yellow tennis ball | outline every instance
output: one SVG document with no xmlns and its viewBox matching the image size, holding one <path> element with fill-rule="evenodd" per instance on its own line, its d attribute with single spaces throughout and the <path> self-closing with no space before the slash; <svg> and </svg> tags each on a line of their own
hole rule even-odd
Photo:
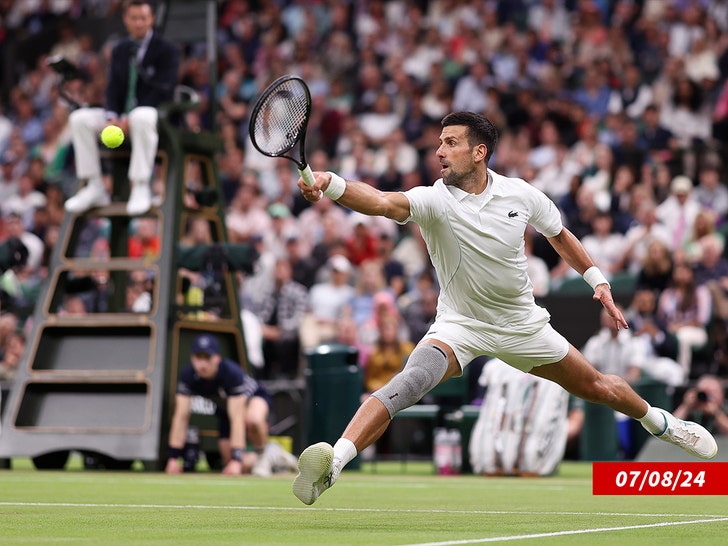
<svg viewBox="0 0 728 546">
<path fill-rule="evenodd" d="M 104 145 L 110 148 L 117 148 L 123 143 L 124 139 L 124 134 L 123 130 L 119 127 L 115 125 L 109 125 L 102 130 L 101 135 L 101 139 Z"/>
</svg>

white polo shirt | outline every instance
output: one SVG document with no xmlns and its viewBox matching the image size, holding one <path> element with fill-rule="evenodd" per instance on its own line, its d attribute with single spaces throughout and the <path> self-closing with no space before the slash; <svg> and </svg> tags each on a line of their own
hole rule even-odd
<svg viewBox="0 0 728 546">
<path fill-rule="evenodd" d="M 536 305 L 532 293 L 533 287 L 527 273 L 527 263 L 524 247 L 524 233 L 528 224 L 547 237 L 557 236 L 563 229 L 560 212 L 555 204 L 543 193 L 521 179 L 505 177 L 489 170 L 490 182 L 485 191 L 478 195 L 470 194 L 454 187 L 446 186 L 441 178 L 429 187 L 416 187 L 404 193 L 410 203 L 411 216 L 406 221 L 413 221 L 419 224 L 441 286 L 438 314 L 451 310 L 484 323 L 504 328 L 518 325 L 522 326 L 547 319 L 549 313 Z"/>
</svg>

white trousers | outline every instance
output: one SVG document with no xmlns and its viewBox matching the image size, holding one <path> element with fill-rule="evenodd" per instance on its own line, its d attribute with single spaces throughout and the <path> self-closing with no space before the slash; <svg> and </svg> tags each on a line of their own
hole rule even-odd
<svg viewBox="0 0 728 546">
<path fill-rule="evenodd" d="M 693 349 L 700 349 L 707 343 L 708 337 L 706 329 L 702 327 L 688 326 L 682 326 L 675 332 L 678 342 L 678 355 L 677 360 L 683 370 L 686 379 L 689 378 L 692 361 L 692 353 Z"/>
<path fill-rule="evenodd" d="M 132 109 L 128 116 L 129 126 L 129 137 L 131 146 L 131 155 L 128 173 L 129 180 L 134 183 L 149 183 L 152 177 L 159 139 L 157 126 L 158 112 L 156 108 L 144 106 Z M 101 167 L 99 153 L 99 135 L 102 129 L 108 124 L 103 108 L 80 108 L 71 113 L 69 119 L 75 155 L 76 176 L 80 179 L 97 179 L 101 177 Z"/>
</svg>

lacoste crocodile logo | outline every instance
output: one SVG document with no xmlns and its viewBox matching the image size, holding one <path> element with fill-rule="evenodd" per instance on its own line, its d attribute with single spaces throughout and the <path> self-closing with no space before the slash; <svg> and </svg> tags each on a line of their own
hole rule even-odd
<svg viewBox="0 0 728 546">
<path fill-rule="evenodd" d="M 517 216 L 518 216 L 518 212 L 512 211 L 511 210 L 508 214 L 509 219 L 510 218 L 513 218 Z"/>
</svg>

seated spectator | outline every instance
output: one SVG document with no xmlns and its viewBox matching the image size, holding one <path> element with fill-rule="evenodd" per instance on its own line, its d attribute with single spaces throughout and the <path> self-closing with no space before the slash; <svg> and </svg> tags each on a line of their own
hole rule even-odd
<svg viewBox="0 0 728 546">
<path fill-rule="evenodd" d="M 17 315 L 6 310 L 0 311 L 0 359 L 5 351 L 11 335 L 18 330 L 19 324 L 19 320 Z"/>
<path fill-rule="evenodd" d="M 622 258 L 624 268 L 634 273 L 638 272 L 647 256 L 650 244 L 656 240 L 662 242 L 669 251 L 672 240 L 670 231 L 658 218 L 656 212 L 656 204 L 652 201 L 644 201 L 635 212 L 637 222 L 625 233 L 625 251 Z"/>
<path fill-rule="evenodd" d="M 299 328 L 306 309 L 308 296 L 305 287 L 293 281 L 291 267 L 286 256 L 276 259 L 273 275 L 273 283 L 252 310 L 260 319 L 262 324 L 265 367 L 262 372 L 265 379 L 289 379 L 297 377 L 299 372 L 300 348 Z"/>
<path fill-rule="evenodd" d="M 88 315 L 89 311 L 87 307 L 84 299 L 81 295 L 75 294 L 68 294 L 64 295 L 62 304 L 57 311 L 60 316 L 70 316 L 75 317 Z"/>
<path fill-rule="evenodd" d="M 665 326 L 657 317 L 657 298 L 654 291 L 644 288 L 637 288 L 629 306 L 625 311 L 625 316 L 634 337 L 643 341 L 645 357 L 642 370 L 655 379 L 662 382 L 671 387 L 682 385 L 686 379 L 682 368 L 676 361 L 678 341 L 675 335 L 669 332 Z"/>
<path fill-rule="evenodd" d="M 645 148 L 653 162 L 666 162 L 670 160 L 672 156 L 672 150 L 676 145 L 676 141 L 671 132 L 660 123 L 660 111 L 658 106 L 653 103 L 646 108 L 642 117 L 642 126 L 639 134 L 640 140 Z"/>
<path fill-rule="evenodd" d="M 368 260 L 361 264 L 359 269 L 355 286 L 355 293 L 349 302 L 348 307 L 348 312 L 360 328 L 372 315 L 374 308 L 374 298 L 376 294 L 386 290 L 386 281 L 384 275 L 382 264 L 379 260 Z"/>
<path fill-rule="evenodd" d="M 396 297 L 402 295 L 406 289 L 406 279 L 404 267 L 398 260 L 392 257 L 392 253 L 396 243 L 396 238 L 386 233 L 379 234 L 377 248 L 379 258 L 383 265 L 386 283 L 389 288 Z"/>
<path fill-rule="evenodd" d="M 147 313 L 151 311 L 152 307 L 152 294 L 154 286 L 154 278 L 144 269 L 129 271 L 126 287 L 126 310 L 135 313 Z"/>
<path fill-rule="evenodd" d="M 292 269 L 293 280 L 303 285 L 309 290 L 315 284 L 320 267 L 314 258 L 303 250 L 300 236 L 296 233 L 290 233 L 285 240 L 285 247 L 284 251 L 289 257 Z"/>
<path fill-rule="evenodd" d="M 297 234 L 297 224 L 296 219 L 292 217 L 291 213 L 287 206 L 279 202 L 274 202 L 268 206 L 267 211 L 271 219 L 270 228 L 258 233 L 263 237 L 265 248 L 275 255 L 283 255 L 286 251 L 286 243 L 289 236 Z"/>
<path fill-rule="evenodd" d="M 678 341 L 678 352 L 677 359 L 686 377 L 690 377 L 693 351 L 702 348 L 708 341 L 707 325 L 710 320 L 712 311 L 710 293 L 706 287 L 701 285 L 696 285 L 693 272 L 689 265 L 683 263 L 675 264 L 670 285 L 662 293 L 658 301 L 658 316 L 664 323 L 668 331 L 676 336 Z"/>
<path fill-rule="evenodd" d="M 703 208 L 712 211 L 718 219 L 725 220 L 728 213 L 728 187 L 721 181 L 719 166 L 713 161 L 707 161 L 699 166 L 698 175 L 698 185 L 694 190 L 694 196 L 696 200 Z"/>
<path fill-rule="evenodd" d="M 387 314 L 395 314 L 401 319 L 395 299 L 391 292 L 385 289 L 378 292 L 374 295 L 372 302 L 372 308 L 369 317 L 359 326 L 358 333 L 358 338 L 361 344 L 365 346 L 371 351 L 374 347 L 379 338 L 380 332 L 380 325 L 382 321 Z M 399 320 L 400 334 L 403 339 L 409 339 L 409 333 L 406 325 L 403 321 Z"/>
<path fill-rule="evenodd" d="M 613 229 L 613 218 L 609 212 L 600 212 L 592 219 L 592 233 L 586 236 L 582 239 L 582 243 L 593 259 L 595 264 L 610 278 L 614 274 L 621 271 L 621 258 L 624 251 L 624 236 Z"/>
<path fill-rule="evenodd" d="M 674 251 L 681 247 L 689 239 L 691 227 L 694 223 L 696 218 L 701 209 L 700 205 L 693 196 L 693 184 L 691 179 L 684 175 L 680 175 L 673 178 L 670 184 L 670 196 L 656 208 L 656 216 L 668 229 L 670 233 L 670 248 Z"/>
<path fill-rule="evenodd" d="M 604 309 L 600 316 L 600 329 L 588 339 L 583 349 L 584 356 L 602 373 L 618 375 L 633 385 L 641 376 L 641 370 L 644 365 L 644 353 L 630 330 L 615 330 L 614 321 Z"/>
<path fill-rule="evenodd" d="M 673 95 L 663 106 L 661 112 L 661 123 L 675 136 L 677 143 L 677 151 L 682 157 L 681 170 L 689 176 L 696 176 L 697 155 L 704 151 L 707 143 L 712 136 L 711 115 L 701 86 L 682 75 L 675 84 Z"/>
<path fill-rule="evenodd" d="M 44 249 L 43 241 L 37 236 L 25 228 L 22 217 L 16 212 L 12 210 L 5 218 L 5 225 L 7 238 L 17 237 L 28 250 L 28 257 L 26 266 L 18 271 L 18 277 L 24 281 L 31 282 L 38 272 L 43 259 Z"/>
<path fill-rule="evenodd" d="M 649 245 L 647 249 L 647 253 L 638 272 L 636 284 L 638 288 L 648 289 L 658 294 L 662 292 L 669 284 L 672 278 L 673 262 L 672 255 L 666 244 L 660 240 L 655 239 Z"/>
<path fill-rule="evenodd" d="M 345 314 L 337 321 L 336 332 L 335 342 L 355 348 L 358 352 L 358 357 L 357 362 L 360 367 L 363 368 L 367 360 L 370 353 L 370 348 L 361 343 L 358 336 L 358 327 L 352 318 Z"/>
<path fill-rule="evenodd" d="M 353 230 L 352 235 L 346 239 L 346 243 L 348 258 L 354 266 L 359 266 L 365 261 L 379 258 L 376 238 L 371 228 L 371 222 L 367 216 L 353 211 L 348 218 Z"/>
<path fill-rule="evenodd" d="M 129 258 L 143 258 L 154 259 L 159 255 L 161 244 L 157 231 L 157 219 L 149 217 L 142 217 L 134 220 L 135 227 L 133 235 L 130 236 L 128 242 L 128 254 Z"/>
<path fill-rule="evenodd" d="M 17 194 L 18 186 L 19 173 L 17 173 L 18 158 L 11 152 L 6 152 L 0 156 L 0 202 L 5 203 L 7 199 Z"/>
<path fill-rule="evenodd" d="M 712 302 L 713 316 L 728 322 L 728 258 L 723 256 L 724 243 L 718 236 L 708 236 L 701 239 L 700 245 L 701 249 L 699 261 L 693 267 L 696 284 L 706 286 L 710 292 Z"/>
<path fill-rule="evenodd" d="M 243 173 L 244 181 L 240 185 L 230 206 L 226 212 L 225 223 L 231 243 L 249 242 L 253 235 L 269 231 L 271 227 L 271 219 L 264 207 L 264 201 L 261 197 L 256 177 Z"/>
<path fill-rule="evenodd" d="M 33 222 L 35 209 L 45 207 L 47 200 L 45 195 L 35 189 L 32 179 L 26 172 L 18 178 L 17 192 L 2 202 L 2 212 L 6 215 L 13 213 L 19 215 L 22 219 L 24 227 L 30 231 L 34 228 Z"/>
<path fill-rule="evenodd" d="M 12 331 L 8 336 L 4 346 L 4 351 L 0 363 L 0 382 L 4 381 L 9 382 L 13 381 L 17 373 L 17 369 L 25 350 L 26 340 L 23 333 L 16 331 Z"/>
<path fill-rule="evenodd" d="M 407 358 L 414 348 L 414 343 L 401 336 L 400 318 L 396 310 L 390 309 L 380 315 L 378 323 L 378 338 L 369 354 L 364 367 L 364 398 L 384 385 L 397 373 L 401 370 Z"/>
<path fill-rule="evenodd" d="M 401 118 L 394 110 L 391 99 L 385 92 L 380 92 L 375 99 L 370 111 L 363 113 L 358 116 L 358 124 L 370 143 L 374 145 L 379 145 L 394 131 L 401 125 Z"/>
<path fill-rule="evenodd" d="M 409 339 L 415 343 L 424 338 L 425 335 L 434 321 L 437 313 L 438 295 L 438 290 L 433 286 L 421 288 L 418 292 L 418 297 L 407 304 L 401 311 L 402 316 L 409 332 Z"/>
<path fill-rule="evenodd" d="M 711 375 L 703 375 L 698 380 L 695 386 L 686 391 L 680 404 L 673 413 L 677 418 L 696 422 L 707 428 L 712 434 L 728 435 L 728 409 L 725 404 L 725 387 L 719 378 Z"/>
<path fill-rule="evenodd" d="M 597 211 L 591 221 L 591 233 L 582 237 L 582 243 L 594 262 L 604 273 L 609 280 L 613 274 L 622 270 L 622 257 L 624 253 L 625 239 L 623 235 L 613 231 L 613 220 L 611 214 L 607 211 Z M 578 272 L 574 271 L 565 260 L 561 260 L 559 264 L 551 273 L 552 279 L 574 278 L 578 277 Z"/>
<path fill-rule="evenodd" d="M 337 326 L 342 317 L 344 311 L 354 294 L 354 288 L 350 285 L 350 281 L 353 269 L 348 259 L 341 255 L 333 255 L 328 262 L 328 268 L 330 272 L 328 281 L 315 284 L 311 287 L 308 296 L 308 310 L 302 320 L 300 328 L 301 345 L 303 349 L 309 349 L 319 344 L 332 341 L 336 338 Z"/>
<path fill-rule="evenodd" d="M 608 110 L 614 113 L 620 113 L 624 112 L 630 119 L 641 119 L 644 112 L 652 100 L 652 91 L 649 85 L 642 81 L 642 75 L 637 65 L 632 64 L 625 67 L 622 78 L 621 85 L 616 89 L 612 90 L 609 101 Z"/>
<path fill-rule="evenodd" d="M 714 212 L 708 209 L 701 209 L 696 216 L 689 235 L 679 248 L 675 250 L 674 255 L 675 261 L 683 261 L 693 265 L 700 260 L 703 247 L 702 241 L 707 238 L 715 239 L 722 243 L 724 236 L 716 231 L 716 224 L 717 218 Z"/>
<path fill-rule="evenodd" d="M 618 375 L 631 384 L 636 383 L 641 377 L 641 371 L 645 364 L 644 344 L 639 339 L 635 338 L 629 329 L 615 330 L 614 321 L 604 309 L 600 313 L 601 329 L 588 339 L 582 351 L 584 355 L 601 373 Z M 626 458 L 633 457 L 630 434 L 631 424 L 629 417 L 615 411 L 620 448 Z"/>
</svg>

